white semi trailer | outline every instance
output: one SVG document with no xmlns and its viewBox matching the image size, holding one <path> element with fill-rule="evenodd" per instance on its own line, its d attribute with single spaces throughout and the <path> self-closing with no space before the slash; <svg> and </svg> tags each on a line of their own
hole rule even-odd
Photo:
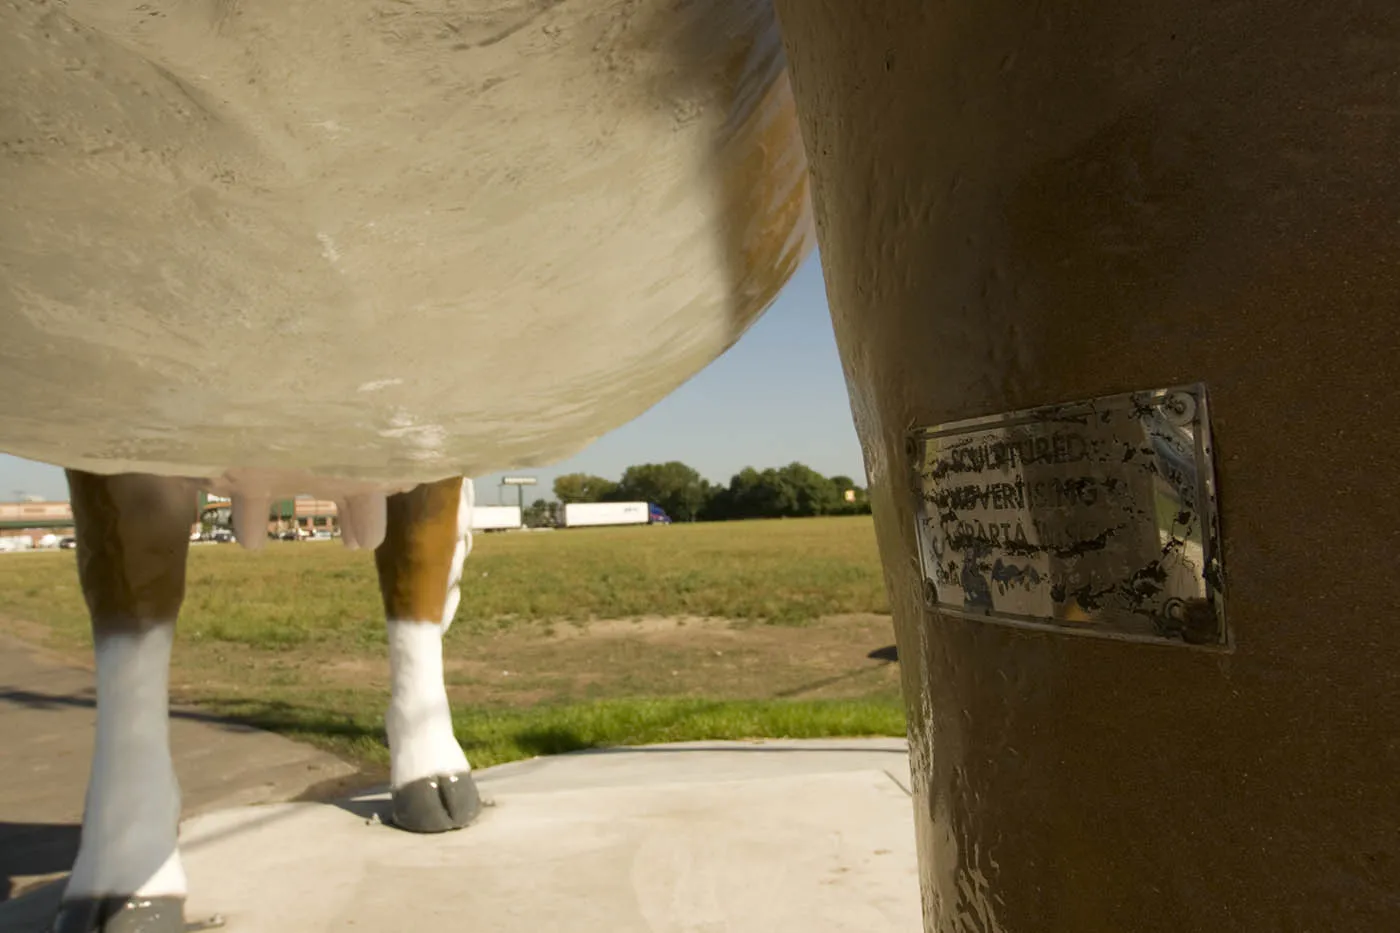
<svg viewBox="0 0 1400 933">
<path fill-rule="evenodd" d="M 569 503 L 564 505 L 562 527 L 570 527 L 655 524 L 670 524 L 671 520 L 661 508 L 653 503 L 638 502 Z"/>
<path fill-rule="evenodd" d="M 479 505 L 472 508 L 471 527 L 473 531 L 487 531 L 519 529 L 523 526 L 522 510 L 517 506 L 483 506 Z"/>
</svg>

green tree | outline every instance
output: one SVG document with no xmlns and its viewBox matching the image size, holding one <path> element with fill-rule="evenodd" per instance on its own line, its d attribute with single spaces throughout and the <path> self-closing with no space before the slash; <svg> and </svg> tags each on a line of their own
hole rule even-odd
<svg viewBox="0 0 1400 933">
<path fill-rule="evenodd" d="M 843 475 L 831 476 L 831 482 L 840 500 L 835 514 L 868 514 L 870 509 L 867 491 L 853 482 L 849 477 Z M 853 496 L 848 501 L 846 496 L 848 492 Z"/>
<path fill-rule="evenodd" d="M 803 464 L 794 462 L 778 470 L 778 481 L 784 492 L 784 515 L 795 517 L 805 517 L 832 514 L 840 510 L 842 499 L 830 479 Z"/>
<path fill-rule="evenodd" d="M 711 486 L 696 470 L 677 460 L 660 464 L 645 464 L 628 467 L 614 491 L 609 497 L 612 501 L 645 501 L 657 504 L 675 521 L 693 521 L 700 517 L 711 494 Z"/>
<path fill-rule="evenodd" d="M 553 523 L 555 504 L 541 498 L 536 500 L 524 510 L 523 520 L 525 525 L 529 527 L 539 527 L 549 525 Z"/>
<path fill-rule="evenodd" d="M 580 502 L 595 502 L 606 501 L 611 498 L 617 487 L 617 483 L 602 477 L 580 473 L 573 473 L 558 476 L 553 483 L 553 491 L 558 500 L 563 503 Z"/>
<path fill-rule="evenodd" d="M 795 501 L 789 494 L 790 490 L 785 489 L 777 470 L 769 469 L 760 471 L 751 467 L 747 467 L 732 477 L 728 487 L 718 491 L 712 498 L 705 517 L 717 520 L 727 520 L 780 517 L 795 510 Z"/>
<path fill-rule="evenodd" d="M 855 486 L 848 477 L 828 478 L 801 463 L 792 463 L 784 467 L 759 470 L 748 467 L 733 476 L 728 487 L 717 490 L 711 498 L 705 511 L 705 518 L 715 520 L 792 517 L 802 517 L 845 513 L 851 504 L 844 501 L 844 490 Z"/>
</svg>

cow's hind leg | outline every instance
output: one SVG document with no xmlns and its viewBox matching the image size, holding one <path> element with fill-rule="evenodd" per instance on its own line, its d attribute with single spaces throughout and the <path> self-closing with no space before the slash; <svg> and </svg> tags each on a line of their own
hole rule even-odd
<svg viewBox="0 0 1400 933">
<path fill-rule="evenodd" d="M 169 746 L 168 709 L 168 669 L 176 618 L 183 596 L 189 535 L 196 511 L 196 492 L 187 481 L 142 475 L 99 476 L 69 470 L 68 479 L 76 527 L 78 572 L 91 617 L 96 656 L 97 720 L 94 750 L 78 854 L 52 929 L 56 933 L 170 933 L 182 930 L 186 881 L 177 848 L 180 797 Z"/>
<path fill-rule="evenodd" d="M 386 720 L 391 760 L 392 816 L 395 825 L 414 832 L 441 832 L 466 826 L 479 812 L 480 802 L 467 760 L 454 734 L 444 680 L 442 639 L 455 614 L 460 596 L 458 588 L 463 565 L 470 545 L 471 481 L 459 478 L 423 485 L 388 499 L 385 538 L 374 552 L 387 619 L 391 670 L 391 697 Z"/>
</svg>

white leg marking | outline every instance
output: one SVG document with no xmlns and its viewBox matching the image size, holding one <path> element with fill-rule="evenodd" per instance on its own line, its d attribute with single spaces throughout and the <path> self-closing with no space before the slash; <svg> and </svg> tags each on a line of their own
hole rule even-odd
<svg viewBox="0 0 1400 933">
<path fill-rule="evenodd" d="M 266 544 L 268 519 L 270 508 L 270 497 L 266 496 L 237 494 L 232 497 L 231 516 L 235 538 L 242 547 L 249 550 L 260 550 Z"/>
<path fill-rule="evenodd" d="M 474 506 L 474 487 L 471 479 L 464 478 L 462 488 L 458 514 L 458 535 L 450 568 L 442 623 L 444 635 L 453 622 L 461 599 L 460 585 L 465 561 L 469 555 L 472 545 L 471 522 L 472 510 Z"/>
<path fill-rule="evenodd" d="M 143 632 L 99 635 L 96 647 L 97 710 L 96 738 L 79 852 L 65 892 L 65 898 L 120 895 L 184 897 L 187 883 L 176 846 L 181 797 L 169 749 L 168 673 L 174 625 L 162 623 Z"/>
<path fill-rule="evenodd" d="M 396 788 L 421 778 L 470 771 L 469 764 L 454 735 L 443 675 L 442 635 L 445 627 L 438 622 L 408 622 L 389 620 L 388 635 L 391 669 L 391 698 L 386 720 L 391 756 L 391 785 Z"/>
</svg>

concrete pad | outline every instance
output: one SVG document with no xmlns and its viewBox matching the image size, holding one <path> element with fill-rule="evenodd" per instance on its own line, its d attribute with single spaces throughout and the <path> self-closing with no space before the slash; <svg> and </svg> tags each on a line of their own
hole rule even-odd
<svg viewBox="0 0 1400 933">
<path fill-rule="evenodd" d="M 465 831 L 421 837 L 384 826 L 387 794 L 364 795 L 335 804 L 297 803 L 226 809 L 186 821 L 180 834 L 192 891 L 186 914 L 191 921 L 220 915 L 231 933 L 434 930 L 553 931 L 625 933 L 876 933 L 919 930 L 921 923 L 911 801 L 898 776 L 908 768 L 902 742 L 849 740 L 844 742 L 700 743 L 576 754 L 512 764 L 478 773 L 478 783 L 491 806 Z M 28 897 L 13 905 L 38 916 Z M 32 929 L 8 924 L 0 904 L 0 929 Z"/>
</svg>

